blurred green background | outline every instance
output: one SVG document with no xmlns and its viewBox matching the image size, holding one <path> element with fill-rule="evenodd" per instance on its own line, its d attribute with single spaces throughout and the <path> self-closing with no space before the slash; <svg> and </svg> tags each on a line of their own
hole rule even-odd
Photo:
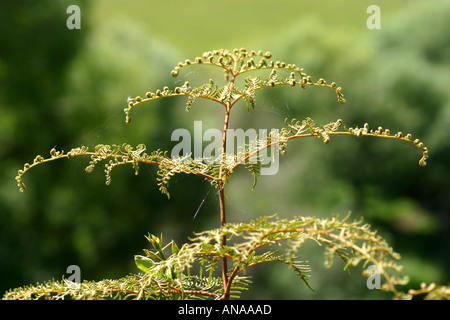
<svg viewBox="0 0 450 320">
<path fill-rule="evenodd" d="M 126 125 L 123 111 L 128 97 L 189 81 L 197 85 L 209 77 L 223 77 L 201 68 L 187 68 L 174 80 L 169 72 L 180 61 L 197 57 L 207 50 L 241 48 L 272 51 L 274 59 L 297 64 L 316 80 L 321 77 L 342 87 L 348 103 L 339 106 L 333 91 L 322 88 L 295 89 L 279 88 L 257 93 L 257 110 L 249 115 L 244 105 L 232 114 L 231 127 L 282 127 L 285 117 L 303 119 L 309 116 L 321 125 L 342 118 L 345 126 L 361 126 L 365 123 L 411 134 L 421 139 L 431 152 L 427 167 L 419 167 L 420 151 L 404 143 L 371 138 L 334 137 L 328 146 L 315 139 L 290 142 L 277 175 L 261 177 L 255 190 L 251 191 L 253 180 L 248 171 L 237 172 L 227 188 L 228 222 L 243 221 L 276 213 L 280 216 L 311 215 L 322 217 L 352 212 L 353 218 L 364 217 L 402 256 L 406 274 L 412 276 L 408 288 L 417 288 L 422 281 L 448 284 L 449 278 L 450 136 L 450 3 L 446 1 L 336 1 L 178 1 L 103 0 L 91 1 L 20 0 L 0 2 L 0 291 L 32 283 L 61 278 L 69 265 L 79 265 L 82 279 L 118 278 L 137 271 L 132 257 L 147 247 L 146 234 L 150 232 L 182 243 L 194 232 L 218 226 L 218 204 L 209 185 L 196 177 L 176 176 L 170 186 L 171 200 L 160 194 L 155 182 L 156 168 L 142 167 L 138 176 L 128 166 L 114 169 L 111 186 L 106 186 L 101 166 L 91 175 L 83 173 L 89 159 L 64 160 L 37 167 L 23 178 L 28 190 L 20 194 L 14 179 L 18 169 L 39 154 L 46 156 L 51 148 L 68 150 L 81 145 L 143 143 L 150 149 L 171 150 L 171 131 L 180 127 L 192 129 L 194 120 L 204 120 L 204 130 L 208 126 L 221 128 L 221 109 L 198 101 L 189 114 L 184 111 L 184 99 L 156 101 L 137 108 L 131 124 Z M 262 265 L 252 270 L 254 285 L 242 297 L 251 299 L 362 299 L 391 298 L 377 290 L 368 290 L 359 269 L 349 277 L 337 260 L 331 271 L 323 268 L 323 249 L 312 244 L 299 253 L 312 264 L 311 283 L 316 292 L 309 291 L 286 266 Z M 381 30 L 368 30 L 366 8 L 376 3 L 381 8 Z M 66 8 L 72 4 L 80 5 L 81 30 L 68 30 Z M 204 204 L 194 220 L 194 214 L 204 198 Z"/>
</svg>

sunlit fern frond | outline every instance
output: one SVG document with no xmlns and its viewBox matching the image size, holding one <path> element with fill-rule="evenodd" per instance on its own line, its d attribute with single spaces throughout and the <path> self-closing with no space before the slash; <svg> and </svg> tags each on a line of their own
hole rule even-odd
<svg viewBox="0 0 450 320">
<path fill-rule="evenodd" d="M 261 163 L 262 162 L 258 161 L 255 163 L 250 163 L 246 166 L 249 171 L 252 175 L 254 179 L 253 186 L 252 184 L 252 189 L 253 191 L 256 186 L 258 177 L 261 175 Z"/>
<path fill-rule="evenodd" d="M 369 129 L 368 123 L 364 124 L 363 128 L 356 127 L 345 128 L 341 130 L 343 123 L 341 119 L 318 127 L 313 120 L 309 117 L 301 122 L 292 118 L 291 122 L 285 120 L 286 128 L 282 129 L 278 138 L 273 142 L 268 144 L 268 146 L 283 141 L 283 145 L 280 143 L 280 151 L 285 151 L 287 142 L 293 139 L 311 137 L 322 138 L 323 142 L 326 144 L 330 143 L 331 136 L 338 136 L 347 135 L 359 137 L 373 137 L 400 140 L 412 144 L 422 152 L 422 156 L 419 161 L 419 166 L 426 166 L 426 161 L 429 157 L 428 148 L 418 139 L 413 139 L 411 134 L 404 135 L 401 131 L 393 135 L 392 136 L 389 129 L 385 129 L 379 126 L 376 130 Z"/>
<path fill-rule="evenodd" d="M 362 128 L 357 127 L 353 128 L 351 127 L 347 129 L 345 133 L 358 137 L 377 137 L 400 140 L 407 142 L 413 145 L 418 148 L 422 151 L 422 156 L 419 162 L 419 166 L 424 166 L 428 163 L 425 161 L 429 158 L 429 154 L 428 149 L 424 144 L 424 143 L 417 138 L 413 139 L 411 134 L 404 135 L 403 132 L 398 132 L 392 135 L 389 129 L 385 129 L 380 126 L 376 129 L 370 129 L 368 123 L 365 123 Z M 345 134 L 343 133 L 336 133 L 339 134 Z"/>
<path fill-rule="evenodd" d="M 245 90 L 243 91 L 244 97 L 247 103 L 247 108 L 249 113 L 250 111 L 250 105 L 254 111 L 256 107 L 256 97 L 255 90 L 262 85 L 262 81 L 260 77 L 249 77 L 245 79 L 246 84 L 245 85 Z"/>
<path fill-rule="evenodd" d="M 107 279 L 99 281 L 84 281 L 81 283 L 72 282 L 65 279 L 58 281 L 53 280 L 42 283 L 20 287 L 8 291 L 3 295 L 3 300 L 194 300 L 217 299 L 223 294 L 223 286 L 220 278 L 215 277 L 211 278 L 200 278 L 196 276 L 184 277 L 180 279 L 173 280 L 166 277 L 160 277 L 148 274 L 132 274 L 119 279 Z M 239 277 L 234 284 L 232 288 L 233 298 L 238 299 L 242 291 L 247 290 L 251 282 L 248 277 Z"/>
<path fill-rule="evenodd" d="M 134 148 L 127 144 L 120 145 L 105 145 L 101 144 L 96 146 L 94 152 L 88 151 L 88 147 L 75 148 L 66 153 L 63 151 L 50 150 L 50 158 L 45 158 L 39 155 L 35 158 L 32 164 L 25 163 L 24 168 L 18 171 L 16 179 L 21 192 L 25 191 L 26 187 L 23 181 L 24 174 L 37 165 L 60 159 L 69 159 L 77 157 L 86 156 L 90 157 L 89 165 L 84 169 L 88 173 L 92 173 L 97 165 L 101 162 L 106 161 L 104 172 L 106 177 L 106 184 L 109 185 L 112 179 L 112 172 L 115 167 L 122 165 L 131 165 L 134 169 L 136 176 L 139 171 L 139 164 L 150 164 L 159 166 L 157 182 L 161 192 L 169 197 L 168 186 L 170 180 L 172 176 L 179 173 L 192 174 L 201 176 L 209 181 L 214 182 L 215 177 L 208 174 L 211 172 L 217 175 L 217 169 L 214 168 L 215 164 L 206 164 L 200 159 L 192 159 L 188 156 L 184 158 L 169 158 L 164 151 L 158 150 L 147 153 L 145 145 L 141 144 Z"/>
<path fill-rule="evenodd" d="M 328 84 L 325 80 L 321 78 L 316 81 L 312 81 L 312 77 L 304 73 L 302 68 L 297 67 L 296 65 L 276 60 L 271 60 L 272 53 L 267 52 L 242 49 L 226 50 L 222 49 L 204 52 L 201 57 L 197 57 L 193 60 L 187 59 L 181 62 L 170 72 L 173 77 L 178 77 L 181 68 L 196 65 L 212 65 L 223 69 L 226 77 L 227 84 L 221 88 L 217 87 L 213 80 L 203 86 L 196 88 L 191 88 L 188 81 L 182 86 L 171 90 L 167 86 L 162 89 L 155 92 L 147 92 L 144 97 L 138 96 L 128 101 L 128 106 L 124 109 L 127 123 L 131 122 L 131 110 L 136 106 L 144 102 L 166 97 L 179 96 L 188 96 L 186 107 L 188 111 L 197 98 L 203 98 L 213 100 L 223 105 L 233 105 L 242 98 L 246 100 L 248 109 L 255 109 L 255 92 L 258 90 L 282 85 L 297 86 L 304 88 L 307 86 L 319 86 L 333 88 L 336 92 L 339 103 L 346 103 L 341 88 L 337 86 L 335 82 Z M 248 72 L 259 70 L 270 71 L 268 78 L 264 80 L 258 76 L 250 76 L 245 79 L 245 88 L 239 88 L 234 84 L 234 79 Z M 284 79 L 277 74 L 277 70 L 283 70 L 290 72 L 290 76 Z"/>
<path fill-rule="evenodd" d="M 375 265 L 386 280 L 381 289 L 391 292 L 398 298 L 404 295 L 397 290 L 396 286 L 405 284 L 409 278 L 397 276 L 402 272 L 402 266 L 396 263 L 400 256 L 377 233 L 371 230 L 370 226 L 359 221 L 349 221 L 349 216 L 343 218 L 319 219 L 312 217 L 297 217 L 293 219 L 280 219 L 275 216 L 261 218 L 247 223 L 227 224 L 223 227 L 199 233 L 193 238 L 189 244 L 184 244 L 176 253 L 154 267 L 153 272 L 157 273 L 168 269 L 176 264 L 178 273 L 184 273 L 200 260 L 219 261 L 223 256 L 233 261 L 233 266 L 229 271 L 230 281 L 246 270 L 258 264 L 270 262 L 279 262 L 291 266 L 303 282 L 309 286 L 308 282 L 310 269 L 306 262 L 298 258 L 304 244 L 311 241 L 320 245 L 325 251 L 325 266 L 330 268 L 333 263 L 333 256 L 339 256 L 344 260 L 343 268 L 352 268 L 362 263 L 369 263 Z M 222 236 L 226 236 L 229 242 L 228 246 L 220 246 L 220 240 Z M 278 247 L 276 249 L 264 248 L 273 246 Z M 218 265 L 212 262 L 213 269 Z M 284 247 L 285 253 L 279 252 Z"/>
<path fill-rule="evenodd" d="M 420 286 L 420 289 L 410 289 L 407 294 L 412 298 L 417 298 L 423 296 L 423 300 L 450 300 L 450 286 L 438 285 L 434 283 L 427 284 L 423 282 Z"/>
<path fill-rule="evenodd" d="M 91 160 L 86 168 L 86 173 L 91 173 L 99 162 L 108 161 L 105 165 L 106 182 L 108 186 L 111 182 L 111 173 L 114 168 L 120 165 L 131 164 L 138 175 L 139 164 L 154 164 L 159 166 L 157 182 L 161 192 L 169 197 L 168 187 L 170 179 L 176 174 L 183 173 L 201 176 L 213 183 L 218 177 L 219 169 L 221 165 L 224 173 L 223 179 L 224 183 L 239 165 L 245 165 L 254 178 L 254 188 L 261 169 L 260 153 L 265 149 L 271 147 L 277 147 L 282 155 L 286 152 L 287 142 L 294 139 L 312 137 L 321 138 L 325 144 L 329 143 L 332 136 L 347 135 L 359 137 L 370 137 L 394 139 L 410 143 L 421 150 L 422 156 L 418 164 L 424 167 L 429 156 L 427 147 L 418 139 L 413 139 L 411 134 L 405 135 L 401 132 L 391 135 L 390 130 L 379 127 L 375 130 L 369 129 L 367 122 L 362 128 L 356 127 L 344 128 L 344 131 L 340 130 L 342 126 L 342 119 L 320 126 L 316 125 L 314 121 L 309 117 L 301 122 L 295 119 L 290 121 L 285 120 L 286 127 L 279 130 L 272 130 L 267 139 L 258 139 L 249 143 L 244 151 L 236 154 L 220 154 L 215 161 L 200 158 L 194 159 L 190 156 L 170 158 L 164 152 L 157 150 L 147 154 L 145 145 L 141 144 L 134 148 L 127 144 L 117 145 L 97 145 L 92 153 L 84 146 L 72 149 L 68 152 L 51 150 L 49 159 L 40 155 L 36 156 L 32 163 L 25 163 L 23 169 L 19 170 L 16 179 L 21 191 L 25 191 L 25 185 L 22 180 L 23 175 L 29 170 L 37 165 L 64 158 L 69 159 L 82 156 L 90 156 Z"/>
<path fill-rule="evenodd" d="M 38 165 L 56 160 L 67 159 L 84 156 L 89 156 L 91 159 L 85 170 L 88 173 L 92 173 L 97 164 L 102 161 L 109 160 L 108 164 L 105 164 L 106 184 L 110 184 L 111 180 L 111 172 L 114 167 L 124 164 L 131 164 L 135 170 L 136 175 L 138 173 L 139 163 L 148 163 L 157 164 L 164 156 L 160 150 L 154 151 L 149 154 L 145 153 L 146 147 L 142 144 L 138 145 L 135 149 L 128 144 L 116 145 L 105 145 L 101 144 L 96 146 L 94 151 L 89 151 L 87 147 L 83 146 L 78 148 L 74 148 L 67 152 L 50 149 L 50 158 L 44 158 L 43 156 L 39 155 L 35 158 L 32 164 L 25 163 L 23 170 L 19 170 L 16 179 L 21 192 L 25 191 L 25 185 L 22 180 L 24 174 L 32 168 Z"/>
<path fill-rule="evenodd" d="M 145 273 L 128 276 L 117 280 L 87 281 L 75 283 L 66 280 L 49 282 L 10 290 L 4 295 L 4 299 L 205 299 L 220 299 L 224 293 L 223 282 L 212 274 L 220 267 L 217 262 L 225 256 L 234 263 L 228 271 L 230 291 L 238 294 L 243 290 L 247 290 L 250 283 L 249 278 L 240 276 L 243 272 L 257 265 L 276 262 L 284 264 L 292 268 L 302 282 L 309 287 L 310 269 L 308 263 L 298 257 L 302 252 L 305 243 L 310 242 L 318 244 L 325 252 L 325 266 L 329 268 L 334 262 L 334 256 L 343 258 L 343 269 L 352 268 L 362 264 L 375 266 L 384 280 L 381 290 L 393 293 L 394 298 L 407 299 L 420 294 L 443 294 L 448 296 L 448 288 L 432 286 L 407 293 L 399 291 L 397 287 L 408 283 L 408 277 L 400 275 L 404 269 L 397 263 L 401 256 L 394 251 L 380 235 L 361 220 L 350 221 L 349 215 L 342 219 L 338 217 L 322 219 L 301 216 L 290 219 L 281 219 L 276 216 L 259 218 L 246 223 L 227 224 L 222 227 L 197 233 L 191 240 L 180 247 L 174 245 L 173 241 L 163 246 L 162 239 L 152 236 L 147 237 L 152 244 L 152 248 L 145 250 L 147 257 L 136 258 L 136 265 Z M 220 238 L 225 235 L 230 243 L 225 246 L 221 245 Z M 191 274 L 200 269 L 200 274 Z"/>
</svg>

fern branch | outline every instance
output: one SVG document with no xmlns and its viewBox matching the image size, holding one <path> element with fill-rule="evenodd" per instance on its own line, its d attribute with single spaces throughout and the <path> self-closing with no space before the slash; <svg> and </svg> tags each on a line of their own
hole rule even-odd
<svg viewBox="0 0 450 320">
<path fill-rule="evenodd" d="M 50 282 L 11 290 L 5 294 L 4 299 L 63 299 L 67 297 L 74 299 L 188 299 L 221 298 L 232 292 L 236 294 L 248 288 L 249 280 L 245 277 L 238 277 L 244 270 L 266 262 L 278 262 L 290 266 L 309 288 L 309 267 L 306 262 L 298 259 L 296 255 L 306 241 L 313 241 L 325 249 L 325 266 L 329 268 L 332 264 L 334 255 L 342 256 L 346 268 L 352 268 L 363 262 L 375 265 L 385 280 L 381 290 L 392 292 L 395 298 L 409 299 L 420 294 L 428 294 L 429 298 L 448 297 L 448 288 L 422 285 L 420 290 L 411 290 L 406 294 L 397 290 L 396 286 L 405 284 L 409 278 L 397 276 L 403 268 L 395 262 L 401 257 L 367 224 L 363 224 L 362 220 L 350 221 L 348 215 L 342 219 L 338 218 L 320 219 L 302 216 L 291 219 L 280 219 L 275 216 L 261 218 L 245 223 L 226 224 L 222 227 L 206 231 L 196 234 L 190 243 L 185 243 L 180 249 L 172 242 L 163 247 L 162 239 L 152 236 L 147 237 L 153 248 L 146 251 L 148 260 L 135 260 L 138 266 L 145 274 L 132 275 L 116 280 L 104 280 L 97 282 L 74 283 L 66 280 Z M 227 285 L 224 289 L 219 278 L 212 277 L 212 272 L 218 268 L 218 262 L 223 256 L 235 262 L 229 273 Z M 200 276 L 190 276 L 190 271 L 195 263 L 200 263 Z M 257 254 L 257 249 L 278 244 L 278 250 L 267 250 L 261 254 Z M 220 241 L 224 235 L 232 245 L 223 246 Z M 163 251 L 171 247 L 172 255 L 166 255 Z M 204 267 L 209 273 L 208 277 L 201 276 Z M 284 245 L 285 254 L 278 254 Z"/>
<path fill-rule="evenodd" d="M 218 178 L 208 173 L 214 173 L 214 167 L 203 163 L 197 159 L 190 159 L 188 162 L 178 158 L 172 159 L 166 156 L 162 151 L 158 150 L 147 154 L 145 145 L 141 144 L 134 149 L 129 144 L 123 144 L 122 146 L 114 145 L 97 145 L 94 152 L 90 151 L 85 146 L 72 149 L 68 152 L 51 150 L 49 158 L 45 158 L 40 155 L 36 156 L 32 164 L 25 163 L 23 169 L 19 170 L 16 179 L 21 192 L 25 191 L 26 187 L 22 179 L 25 173 L 38 165 L 65 158 L 70 159 L 82 156 L 90 156 L 91 160 L 85 170 L 88 173 L 92 173 L 98 163 L 109 159 L 109 161 L 105 166 L 106 183 L 108 186 L 111 182 L 111 173 L 114 168 L 120 165 L 131 164 L 135 170 L 137 176 L 139 169 L 139 163 L 150 164 L 159 166 L 158 175 L 161 177 L 157 179 L 161 192 L 169 196 L 167 188 L 170 177 L 177 173 L 193 174 L 205 178 L 213 183 Z"/>
<path fill-rule="evenodd" d="M 258 90 L 280 86 L 285 86 L 287 85 L 293 87 L 298 86 L 304 89 L 308 86 L 315 86 L 326 87 L 334 89 L 336 93 L 339 104 L 344 104 L 346 101 L 342 92 L 342 88 L 337 86 L 335 82 L 328 84 L 325 80 L 321 78 L 316 82 L 312 82 L 310 76 L 306 76 L 303 72 L 299 80 L 295 78 L 295 73 L 291 72 L 291 76 L 285 79 L 281 79 L 278 77 L 275 69 L 273 69 L 268 79 L 263 81 L 258 78 L 260 77 L 251 78 L 253 77 L 247 78 L 247 90 L 243 90 L 237 91 L 241 94 L 235 98 L 233 102 L 233 105 L 242 98 L 244 98 L 254 104 L 254 99 L 255 91 Z M 257 80 L 257 84 L 253 83 Z"/>
<path fill-rule="evenodd" d="M 170 299 L 201 299 L 210 298 L 217 299 L 221 294 L 215 290 L 220 290 L 221 286 L 220 279 L 215 278 L 211 280 L 200 279 L 196 277 L 191 277 L 183 283 L 183 288 L 180 288 L 178 284 L 163 278 L 159 279 L 147 274 L 135 274 L 117 280 L 85 281 L 82 283 L 75 283 L 64 279 L 61 281 L 49 281 L 45 283 L 16 288 L 5 293 L 3 300 L 62 300 L 66 299 L 83 300 L 115 300 Z"/>
<path fill-rule="evenodd" d="M 198 88 L 191 88 L 188 81 L 183 86 L 170 90 L 167 86 L 162 89 L 155 92 L 147 92 L 144 98 L 138 96 L 128 102 L 127 107 L 123 110 L 126 114 L 126 123 L 131 122 L 131 110 L 136 106 L 144 102 L 166 97 L 181 96 L 188 96 L 186 108 L 187 112 L 197 98 L 202 98 L 211 100 L 226 106 L 227 97 L 230 109 L 237 101 L 244 97 L 247 102 L 247 107 L 251 106 L 255 109 L 255 91 L 261 89 L 283 85 L 306 87 L 307 86 L 319 86 L 333 88 L 336 92 L 339 103 L 346 103 L 340 88 L 334 82 L 327 84 L 325 80 L 321 78 L 316 82 L 311 82 L 311 76 L 308 76 L 304 73 L 302 68 L 298 68 L 295 64 L 288 64 L 284 62 L 268 60 L 273 55 L 269 52 L 264 53 L 261 51 L 250 51 L 243 48 L 230 51 L 223 49 L 205 52 L 201 57 L 196 57 L 194 61 L 188 59 L 179 63 L 171 72 L 172 77 L 177 77 L 182 67 L 194 65 L 211 65 L 222 68 L 227 76 L 227 79 L 231 74 L 232 78 L 229 84 L 219 90 L 211 79 L 210 84 L 206 84 Z M 245 73 L 258 70 L 271 70 L 270 77 L 266 80 L 262 80 L 258 77 L 250 77 L 246 79 L 246 90 L 241 90 L 232 86 L 236 77 Z M 291 72 L 290 76 L 285 79 L 280 79 L 277 75 L 276 69 L 283 69 Z M 258 63 L 253 60 L 257 57 L 261 57 Z"/>
<path fill-rule="evenodd" d="M 376 130 L 369 130 L 369 125 L 366 123 L 363 128 L 345 128 L 345 131 L 339 131 L 342 125 L 342 120 L 339 119 L 336 121 L 323 126 L 316 126 L 312 119 L 308 118 L 300 122 L 294 119 L 289 123 L 286 121 L 287 128 L 283 128 L 277 133 L 271 132 L 271 135 L 265 140 L 259 140 L 253 144 L 254 147 L 246 149 L 245 154 L 238 155 L 236 163 L 229 170 L 233 171 L 239 166 L 248 162 L 253 157 L 259 154 L 265 149 L 272 147 L 278 147 L 282 155 L 285 153 L 287 142 L 294 139 L 303 138 L 308 138 L 312 137 L 321 138 L 326 145 L 330 142 L 330 136 L 343 135 L 361 137 L 371 137 L 393 139 L 403 141 L 413 145 L 421 150 L 422 156 L 419 161 L 419 166 L 426 166 L 426 160 L 429 158 L 428 149 L 419 139 L 413 139 L 411 134 L 404 135 L 401 131 L 392 136 L 389 129 L 384 129 L 380 127 Z M 254 167 L 249 166 L 253 175 Z"/>
<path fill-rule="evenodd" d="M 420 295 L 425 295 L 424 299 L 427 300 L 450 300 L 450 287 L 448 286 L 439 286 L 434 283 L 432 283 L 428 285 L 425 283 L 421 283 L 420 289 L 415 290 L 411 288 L 408 292 L 411 298 L 416 297 Z"/>
<path fill-rule="evenodd" d="M 228 224 L 220 229 L 202 233 L 192 240 L 197 244 L 184 249 L 202 248 L 202 255 L 207 252 L 226 256 L 234 261 L 235 265 L 229 276 L 230 284 L 234 277 L 247 268 L 257 263 L 276 261 L 293 265 L 293 255 L 302 245 L 306 240 L 311 240 L 319 244 L 327 244 L 326 255 L 326 266 L 330 268 L 332 261 L 332 256 L 337 255 L 343 256 L 342 251 L 351 251 L 350 258 L 344 260 L 347 268 L 356 266 L 361 261 L 365 260 L 371 262 L 379 267 L 387 282 L 382 289 L 393 292 L 395 296 L 402 296 L 396 289 L 394 285 L 403 284 L 405 280 L 389 274 L 387 270 L 391 270 L 395 272 L 401 272 L 401 267 L 392 262 L 399 259 L 399 255 L 392 250 L 383 239 L 370 230 L 368 225 L 361 225 L 361 221 L 348 223 L 348 216 L 340 221 L 336 218 L 323 220 L 309 217 L 300 217 L 290 220 L 282 220 L 276 219 L 270 222 L 268 217 L 245 224 Z M 270 254 L 264 257 L 252 253 L 263 246 L 270 245 L 290 239 L 287 255 L 274 257 Z M 237 237 L 243 238 L 243 242 L 237 243 L 230 248 L 223 249 L 214 244 L 223 235 L 229 237 L 228 242 Z M 306 277 L 301 278 L 304 282 Z"/>
<path fill-rule="evenodd" d="M 135 97 L 128 100 L 127 106 L 124 110 L 126 117 L 126 123 L 131 123 L 131 110 L 142 103 L 159 99 L 164 98 L 180 96 L 187 96 L 188 100 L 186 106 L 186 111 L 189 111 L 193 103 L 197 98 L 201 98 L 211 100 L 221 104 L 223 104 L 222 100 L 218 93 L 219 89 L 215 83 L 211 79 L 209 84 L 205 84 L 200 87 L 196 88 L 191 87 L 187 80 L 182 87 L 176 87 L 172 90 L 166 86 L 161 90 L 159 89 L 154 92 L 147 92 L 144 98 L 140 96 Z"/>
</svg>

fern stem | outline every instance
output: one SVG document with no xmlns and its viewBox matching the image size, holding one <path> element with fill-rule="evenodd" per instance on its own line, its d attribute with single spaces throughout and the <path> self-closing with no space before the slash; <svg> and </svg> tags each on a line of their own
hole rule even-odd
<svg viewBox="0 0 450 320">
<path fill-rule="evenodd" d="M 237 74 L 238 58 L 233 57 L 234 62 L 233 65 L 233 69 L 231 73 L 232 77 L 230 81 L 227 103 L 225 105 L 226 109 L 224 121 L 223 137 L 222 142 L 222 153 L 224 158 L 226 153 L 227 132 L 229 124 L 230 111 L 233 105 L 232 96 L 235 80 Z M 220 214 L 220 219 L 222 228 L 226 222 L 225 197 L 224 192 L 223 169 L 223 163 L 221 163 L 219 170 L 219 180 L 218 184 L 219 192 Z M 227 273 L 227 258 L 223 256 L 222 261 L 222 273 L 224 292 L 222 299 L 226 300 L 230 300 L 230 284 Z M 222 247 L 226 246 L 226 236 L 222 235 L 221 244 Z"/>
<path fill-rule="evenodd" d="M 219 170 L 219 177 L 218 185 L 219 191 L 220 217 L 220 221 L 222 228 L 226 223 L 225 197 L 224 192 L 224 181 L 222 180 L 223 176 L 223 164 L 221 163 Z M 226 108 L 226 112 L 225 116 L 223 133 L 222 148 L 223 155 L 225 158 L 226 150 L 226 139 L 229 120 L 230 109 L 230 104 L 228 101 Z M 222 270 L 223 286 L 225 291 L 224 296 L 225 299 L 228 300 L 230 295 L 229 291 L 227 291 L 228 286 L 227 265 L 227 258 L 223 256 L 222 261 Z M 226 235 L 222 235 L 221 244 L 222 247 L 226 246 Z M 233 75 L 231 87 L 230 91 L 233 85 L 234 79 L 234 75 Z"/>
</svg>

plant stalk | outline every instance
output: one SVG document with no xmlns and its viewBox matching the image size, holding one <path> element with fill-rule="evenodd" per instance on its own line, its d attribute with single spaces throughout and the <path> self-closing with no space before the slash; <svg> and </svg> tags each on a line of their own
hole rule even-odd
<svg viewBox="0 0 450 320">
<path fill-rule="evenodd" d="M 232 93 L 235 81 L 237 66 L 237 59 L 234 59 L 234 65 L 233 70 L 231 73 L 232 77 L 230 83 L 227 101 L 225 105 L 226 109 L 224 123 L 222 145 L 222 155 L 225 161 L 226 151 L 227 133 L 227 129 L 228 131 L 230 112 L 233 104 L 232 99 Z M 222 228 L 226 222 L 225 197 L 224 191 L 223 170 L 223 163 L 221 163 L 219 170 L 219 180 L 218 184 L 219 192 L 220 216 L 220 220 Z M 222 261 L 222 274 L 224 293 L 221 299 L 226 300 L 230 300 L 230 288 L 229 281 L 227 273 L 227 258 L 223 256 Z M 226 236 L 224 235 L 221 239 L 221 247 L 226 246 Z"/>
</svg>

